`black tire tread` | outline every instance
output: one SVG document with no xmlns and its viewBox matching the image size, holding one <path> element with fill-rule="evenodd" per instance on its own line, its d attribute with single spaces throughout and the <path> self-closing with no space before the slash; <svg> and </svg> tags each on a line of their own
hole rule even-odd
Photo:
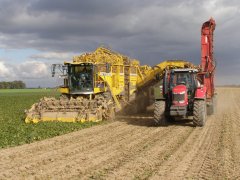
<svg viewBox="0 0 240 180">
<path fill-rule="evenodd" d="M 166 125 L 165 110 L 165 101 L 155 101 L 154 108 L 154 120 L 157 125 L 161 125 L 162 126 Z"/>
<path fill-rule="evenodd" d="M 205 125 L 206 117 L 206 102 L 203 100 L 196 100 L 194 101 L 193 116 L 193 123 L 195 126 L 199 126 L 201 127 Z"/>
</svg>

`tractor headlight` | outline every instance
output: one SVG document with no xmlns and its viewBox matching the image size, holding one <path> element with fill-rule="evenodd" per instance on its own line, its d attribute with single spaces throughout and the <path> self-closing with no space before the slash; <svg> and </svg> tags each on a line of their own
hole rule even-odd
<svg viewBox="0 0 240 180">
<path fill-rule="evenodd" d="M 181 104 L 182 104 L 186 102 L 183 100 L 181 101 L 177 102 Z"/>
</svg>

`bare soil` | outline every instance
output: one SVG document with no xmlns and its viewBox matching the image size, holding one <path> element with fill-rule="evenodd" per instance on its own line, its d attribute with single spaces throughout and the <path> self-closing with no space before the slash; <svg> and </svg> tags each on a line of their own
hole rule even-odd
<svg viewBox="0 0 240 180">
<path fill-rule="evenodd" d="M 6 149 L 0 150 L 0 179 L 240 179 L 240 88 L 218 88 L 217 105 L 217 111 L 215 115 L 209 116 L 205 128 L 193 127 L 191 120 L 183 120 L 172 123 L 165 127 L 155 127 L 151 112 L 137 116 L 119 116 L 117 120 L 104 125 L 94 127 L 65 135 L 34 143 Z"/>
</svg>

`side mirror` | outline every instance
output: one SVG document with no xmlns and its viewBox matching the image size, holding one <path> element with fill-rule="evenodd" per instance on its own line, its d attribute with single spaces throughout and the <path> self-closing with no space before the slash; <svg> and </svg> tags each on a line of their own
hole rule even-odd
<svg viewBox="0 0 240 180">
<path fill-rule="evenodd" d="M 52 64 L 51 69 L 52 77 L 56 76 L 55 75 L 56 64 Z"/>
</svg>

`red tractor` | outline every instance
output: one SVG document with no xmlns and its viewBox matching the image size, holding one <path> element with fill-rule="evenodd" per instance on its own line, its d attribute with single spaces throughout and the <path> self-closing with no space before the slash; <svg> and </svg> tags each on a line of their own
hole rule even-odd
<svg viewBox="0 0 240 180">
<path fill-rule="evenodd" d="M 214 20 L 212 18 L 206 22 L 202 25 L 201 34 L 201 63 L 200 67 L 195 68 L 177 69 L 166 69 L 163 77 L 163 81 L 159 87 L 155 88 L 155 101 L 154 118 L 155 122 L 161 125 L 165 125 L 168 121 L 173 121 L 176 117 L 181 118 L 185 118 L 193 115 L 193 124 L 196 126 L 204 126 L 206 120 L 207 114 L 209 115 L 213 114 L 214 110 L 215 93 L 214 84 L 214 74 L 216 65 L 213 56 L 213 34 L 216 25 Z"/>
</svg>

